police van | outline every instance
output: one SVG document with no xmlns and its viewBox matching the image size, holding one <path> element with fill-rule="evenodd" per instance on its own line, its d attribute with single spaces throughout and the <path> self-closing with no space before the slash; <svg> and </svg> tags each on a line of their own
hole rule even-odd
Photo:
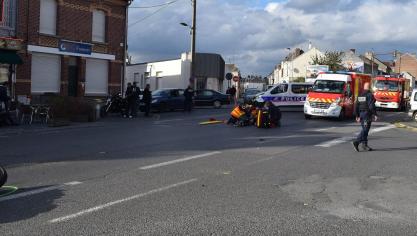
<svg viewBox="0 0 417 236">
<path fill-rule="evenodd" d="M 275 85 L 264 93 L 256 97 L 255 101 L 261 104 L 267 101 L 271 101 L 275 106 L 284 107 L 301 107 L 303 106 L 309 91 L 313 85 L 312 83 L 284 83 Z"/>
</svg>

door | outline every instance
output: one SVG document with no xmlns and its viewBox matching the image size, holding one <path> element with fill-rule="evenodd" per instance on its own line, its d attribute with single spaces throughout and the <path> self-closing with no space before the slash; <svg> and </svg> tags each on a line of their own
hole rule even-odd
<svg viewBox="0 0 417 236">
<path fill-rule="evenodd" d="M 77 60 L 75 57 L 71 57 L 69 60 L 68 67 L 68 96 L 71 96 L 76 97 L 77 95 L 78 75 L 78 69 Z"/>
<path fill-rule="evenodd" d="M 205 106 L 209 106 L 213 105 L 214 98 L 214 94 L 213 91 L 209 90 L 202 90 L 199 97 L 199 101 L 200 105 Z"/>
<path fill-rule="evenodd" d="M 171 90 L 170 93 L 169 104 L 169 108 L 172 109 L 182 109 L 184 106 L 184 101 L 183 90 Z"/>
</svg>

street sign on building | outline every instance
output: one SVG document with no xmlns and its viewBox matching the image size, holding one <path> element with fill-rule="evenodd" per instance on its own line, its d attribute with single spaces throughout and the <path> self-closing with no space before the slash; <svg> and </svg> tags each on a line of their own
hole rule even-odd
<svg viewBox="0 0 417 236">
<path fill-rule="evenodd" d="M 65 52 L 81 54 L 91 55 L 92 51 L 92 44 L 87 43 L 75 42 L 64 40 L 60 40 L 59 43 L 59 50 L 63 52 Z"/>
</svg>

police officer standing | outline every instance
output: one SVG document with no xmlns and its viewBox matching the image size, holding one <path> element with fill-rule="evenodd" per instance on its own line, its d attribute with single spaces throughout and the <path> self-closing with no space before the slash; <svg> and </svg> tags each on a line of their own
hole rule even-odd
<svg viewBox="0 0 417 236">
<path fill-rule="evenodd" d="M 378 118 L 377 116 L 375 104 L 375 99 L 373 95 L 370 91 L 370 83 L 368 82 L 364 84 L 364 90 L 362 94 L 357 98 L 357 104 L 355 108 L 356 121 L 361 123 L 362 129 L 358 136 L 356 140 L 352 142 L 355 150 L 359 153 L 359 144 L 363 144 L 362 145 L 363 150 L 368 151 L 373 151 L 368 145 L 368 136 L 371 126 L 373 118 L 376 122 Z"/>
</svg>

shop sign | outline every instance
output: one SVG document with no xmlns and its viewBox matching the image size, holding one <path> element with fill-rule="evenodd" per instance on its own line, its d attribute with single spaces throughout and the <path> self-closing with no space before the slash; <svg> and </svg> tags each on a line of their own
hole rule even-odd
<svg viewBox="0 0 417 236">
<path fill-rule="evenodd" d="M 22 40 L 18 39 L 6 38 L 0 38 L 0 49 L 15 50 L 21 50 L 22 48 Z"/>
<path fill-rule="evenodd" d="M 61 52 L 65 52 L 81 54 L 91 55 L 92 51 L 92 44 L 87 43 L 75 42 L 63 40 L 60 40 L 59 45 L 59 49 Z"/>
</svg>

